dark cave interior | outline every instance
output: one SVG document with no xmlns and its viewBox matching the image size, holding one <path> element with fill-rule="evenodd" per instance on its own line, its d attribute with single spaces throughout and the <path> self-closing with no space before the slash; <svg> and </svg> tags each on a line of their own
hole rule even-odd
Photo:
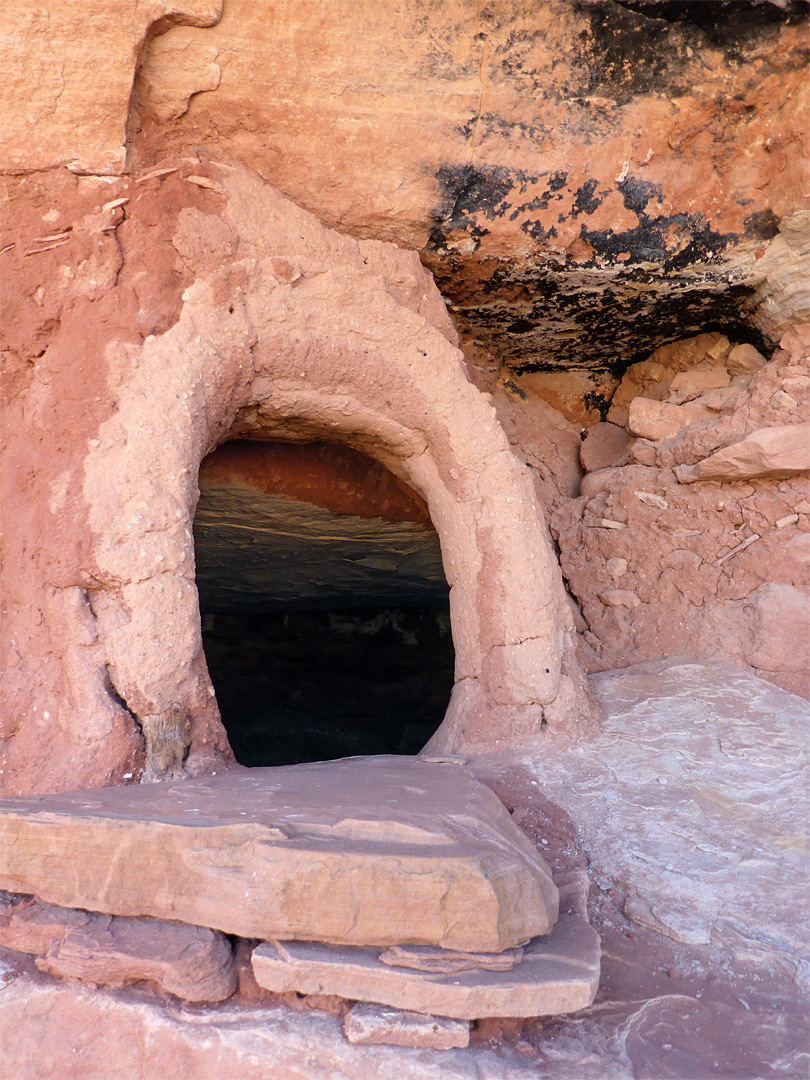
<svg viewBox="0 0 810 1080">
<path fill-rule="evenodd" d="M 379 463 L 343 445 L 317 443 L 235 442 L 222 446 L 205 460 L 200 472 L 201 495 L 194 526 L 203 647 L 221 714 L 236 759 L 245 766 L 270 766 L 364 754 L 414 754 L 420 750 L 442 722 L 453 684 L 454 651 L 450 626 L 448 588 L 442 568 L 439 542 L 423 500 Z"/>
</svg>

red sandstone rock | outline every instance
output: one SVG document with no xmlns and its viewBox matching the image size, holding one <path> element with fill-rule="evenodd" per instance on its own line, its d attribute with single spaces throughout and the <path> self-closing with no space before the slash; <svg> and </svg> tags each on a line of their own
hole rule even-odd
<svg viewBox="0 0 810 1080">
<path fill-rule="evenodd" d="M 90 925 L 68 932 L 37 964 L 40 969 L 54 975 L 76 978 L 111 987 L 122 987 L 146 980 L 184 1000 L 196 1002 L 219 1002 L 231 996 L 237 985 L 230 945 L 224 935 L 212 930 L 149 919 L 126 919 L 97 917 Z"/>
<path fill-rule="evenodd" d="M 681 372 L 673 377 L 666 394 L 666 401 L 678 405 L 691 401 L 703 395 L 710 390 L 729 386 L 731 380 L 729 368 L 716 368 L 711 370 Z M 763 365 L 765 359 L 760 357 Z M 746 349 L 746 346 L 736 347 Z"/>
<path fill-rule="evenodd" d="M 117 915 L 169 918 L 250 938 L 296 938 L 357 945 L 431 944 L 463 951 L 498 952 L 551 929 L 557 917 L 558 895 L 546 865 L 492 793 L 451 765 L 432 764 L 408 757 L 370 757 L 269 769 L 252 769 L 232 776 L 5 800 L 0 811 L 0 888 L 35 893 L 46 901 Z"/>
<path fill-rule="evenodd" d="M 697 422 L 704 420 L 711 415 L 708 409 L 698 401 L 680 405 L 654 401 L 640 396 L 631 401 L 628 411 L 627 429 L 633 435 L 654 441 L 670 438 Z"/>
<path fill-rule="evenodd" d="M 523 946 L 497 953 L 464 953 L 427 946 L 399 945 L 385 950 L 379 957 L 380 962 L 395 967 L 402 967 L 441 974 L 472 969 L 500 971 L 507 971 L 519 963 L 523 956 Z"/>
<path fill-rule="evenodd" d="M 646 400 L 663 400 L 677 374 L 688 372 L 692 377 L 704 374 L 713 379 L 725 379 L 725 360 L 732 348 L 728 338 L 718 333 L 705 333 L 660 347 L 645 360 L 630 366 L 612 396 L 608 420 L 623 427 L 627 423 L 628 409 L 633 400 L 640 397 Z"/>
<path fill-rule="evenodd" d="M 422 1014 L 377 1005 L 359 1004 L 351 1009 L 343 1021 L 347 1039 L 354 1044 L 382 1044 L 406 1047 L 426 1047 L 441 1050 L 469 1046 L 470 1026 L 469 1021 L 454 1020 L 444 1017 L 433 1017 Z"/>
<path fill-rule="evenodd" d="M 734 346 L 729 352 L 726 358 L 726 368 L 731 376 L 751 375 L 765 366 L 767 359 L 755 348 L 751 344 L 743 343 Z"/>
</svg>

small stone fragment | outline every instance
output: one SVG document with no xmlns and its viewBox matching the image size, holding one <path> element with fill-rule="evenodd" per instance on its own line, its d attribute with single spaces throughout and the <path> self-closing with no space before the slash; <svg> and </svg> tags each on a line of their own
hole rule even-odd
<svg viewBox="0 0 810 1080">
<path fill-rule="evenodd" d="M 606 570 L 610 578 L 615 582 L 627 572 L 628 564 L 626 559 L 617 557 L 608 560 L 606 564 Z"/>
<path fill-rule="evenodd" d="M 666 394 L 666 402 L 679 405 L 693 400 L 710 390 L 727 387 L 730 383 L 730 373 L 724 368 L 716 367 L 709 370 L 701 370 L 682 372 L 675 375 Z"/>
<path fill-rule="evenodd" d="M 449 973 L 473 969 L 499 971 L 507 971 L 520 962 L 524 953 L 523 947 L 506 950 L 500 953 L 474 953 L 446 950 L 430 946 L 412 945 L 395 945 L 384 951 L 379 958 L 382 963 L 392 966 L 437 973 Z"/>
<path fill-rule="evenodd" d="M 606 606 L 615 608 L 622 607 L 631 609 L 637 607 L 641 602 L 636 594 L 632 590 L 615 589 L 605 591 L 600 594 L 600 598 Z"/>
<path fill-rule="evenodd" d="M 695 422 L 709 418 L 712 414 L 711 410 L 696 402 L 690 402 L 680 405 L 639 397 L 630 402 L 628 413 L 627 429 L 633 434 L 646 439 L 657 441 L 673 437 Z"/>
<path fill-rule="evenodd" d="M 593 425 L 586 430 L 585 437 L 580 446 L 580 462 L 587 473 L 616 465 L 624 460 L 633 438 L 623 428 L 610 422 L 602 422 Z"/>
<path fill-rule="evenodd" d="M 669 509 L 669 504 L 664 497 L 656 494 L 640 490 L 635 490 L 634 495 L 645 505 L 659 509 Z"/>
<path fill-rule="evenodd" d="M 589 527 L 598 528 L 602 528 L 614 530 L 622 530 L 628 528 L 626 523 L 604 518 L 598 518 L 593 521 L 588 523 Z"/>
<path fill-rule="evenodd" d="M 416 1048 L 450 1049 L 468 1047 L 470 1034 L 470 1022 L 407 1011 L 373 1004 L 361 1003 L 351 1008 L 344 1021 L 344 1028 L 347 1039 L 354 1044 L 383 1044 Z"/>
<path fill-rule="evenodd" d="M 775 528 L 780 529 L 797 522 L 799 518 L 799 514 L 795 513 L 784 516 L 775 522 Z"/>
<path fill-rule="evenodd" d="M 770 400 L 770 404 L 772 408 L 789 410 L 794 409 L 797 405 L 796 399 L 782 389 L 773 394 Z"/>
<path fill-rule="evenodd" d="M 716 565 L 720 565 L 729 559 L 747 548 L 760 539 L 760 534 L 754 533 L 737 545 L 724 555 L 716 560 Z"/>
<path fill-rule="evenodd" d="M 37 967 L 50 974 L 73 977 L 107 986 L 122 987 L 146 980 L 185 1000 L 215 1002 L 224 1000 L 235 991 L 237 980 L 231 947 L 224 935 L 206 928 L 156 920 L 108 916 L 34 901 L 14 907 L 0 917 L 0 946 L 39 956 Z"/>
</svg>

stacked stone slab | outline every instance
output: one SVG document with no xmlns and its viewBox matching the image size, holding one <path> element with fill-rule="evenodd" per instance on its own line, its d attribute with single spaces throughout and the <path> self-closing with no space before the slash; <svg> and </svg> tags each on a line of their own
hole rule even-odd
<svg viewBox="0 0 810 1080">
<path fill-rule="evenodd" d="M 459 765 L 383 756 L 240 772 L 218 777 L 4 800 L 0 805 L 0 888 L 39 898 L 30 911 L 19 903 L 0 929 L 0 942 L 39 954 L 41 969 L 121 986 L 146 978 L 188 999 L 220 1000 L 234 988 L 230 950 L 223 933 L 264 941 L 253 953 L 256 980 L 267 989 L 327 994 L 466 1020 L 486 1016 L 526 1016 L 580 1009 L 592 1001 L 598 981 L 599 947 L 575 883 L 566 885 L 559 922 L 560 896 L 546 864 L 491 791 L 468 777 Z M 217 986 L 204 994 L 160 967 L 160 940 L 168 942 L 180 956 L 184 933 L 220 972 L 198 977 Z M 126 954 L 135 962 L 144 926 L 151 927 L 148 962 L 128 976 Z M 124 971 L 105 978 L 116 962 Z"/>
</svg>

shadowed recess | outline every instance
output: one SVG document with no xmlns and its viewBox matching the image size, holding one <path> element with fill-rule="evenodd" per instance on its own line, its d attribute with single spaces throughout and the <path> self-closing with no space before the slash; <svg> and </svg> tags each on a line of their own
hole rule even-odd
<svg viewBox="0 0 810 1080">
<path fill-rule="evenodd" d="M 452 688 L 454 658 L 447 594 L 438 541 L 424 502 L 406 485 L 373 460 L 345 446 L 324 443 L 234 442 L 220 448 L 204 460 L 200 472 L 201 495 L 195 520 L 195 539 L 204 649 L 226 732 L 239 762 L 251 766 L 277 765 L 360 754 L 417 753 L 442 722 Z"/>
</svg>

